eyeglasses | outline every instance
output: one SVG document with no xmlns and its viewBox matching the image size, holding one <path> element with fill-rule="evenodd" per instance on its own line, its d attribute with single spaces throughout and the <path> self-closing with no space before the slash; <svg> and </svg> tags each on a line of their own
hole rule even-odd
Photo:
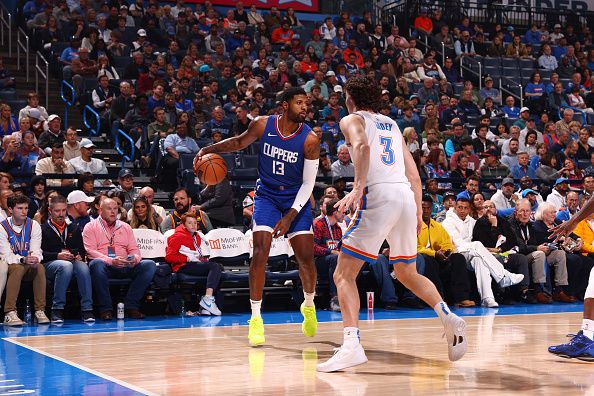
<svg viewBox="0 0 594 396">
<path fill-rule="evenodd" d="M 483 207 L 481 208 L 486 209 L 493 208 L 496 206 L 492 205 L 483 205 Z"/>
</svg>

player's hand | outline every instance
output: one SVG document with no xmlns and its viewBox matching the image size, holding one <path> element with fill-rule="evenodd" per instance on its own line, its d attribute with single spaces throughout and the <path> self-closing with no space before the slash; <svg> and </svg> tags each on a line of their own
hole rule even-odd
<svg viewBox="0 0 594 396">
<path fill-rule="evenodd" d="M 557 242 L 563 237 L 568 236 L 574 230 L 577 225 L 573 220 L 573 218 L 569 219 L 571 220 L 566 221 L 559 225 L 551 228 L 547 231 L 552 232 L 548 239 L 553 239 L 553 242 Z"/>
<path fill-rule="evenodd" d="M 341 213 L 345 213 L 346 211 L 350 209 L 354 212 L 363 195 L 363 190 L 357 189 L 353 189 L 350 193 L 346 194 L 345 197 L 335 204 L 334 207 L 338 209 Z"/>
<path fill-rule="evenodd" d="M 203 158 L 202 157 L 208 154 L 205 149 L 206 148 L 202 148 L 198 153 L 195 158 L 194 162 L 199 161 Z"/>
<path fill-rule="evenodd" d="M 297 211 L 294 209 L 292 209 L 278 221 L 273 230 L 272 233 L 273 238 L 277 238 L 285 235 L 288 231 L 293 221 L 297 214 Z"/>
</svg>

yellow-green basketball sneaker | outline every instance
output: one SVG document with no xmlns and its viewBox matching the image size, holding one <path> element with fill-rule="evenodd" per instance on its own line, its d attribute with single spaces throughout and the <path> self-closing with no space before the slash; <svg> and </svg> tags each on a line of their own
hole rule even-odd
<svg viewBox="0 0 594 396">
<path fill-rule="evenodd" d="M 249 327 L 248 339 L 251 346 L 259 346 L 263 345 L 265 341 L 264 332 L 264 327 L 262 318 L 259 316 L 252 316 L 251 320 L 248 321 Z"/>
<path fill-rule="evenodd" d="M 305 306 L 305 302 L 303 302 L 300 308 L 300 310 L 304 318 L 302 325 L 302 331 L 305 336 L 310 337 L 314 337 L 316 333 L 318 324 L 316 314 L 315 306 Z"/>
</svg>

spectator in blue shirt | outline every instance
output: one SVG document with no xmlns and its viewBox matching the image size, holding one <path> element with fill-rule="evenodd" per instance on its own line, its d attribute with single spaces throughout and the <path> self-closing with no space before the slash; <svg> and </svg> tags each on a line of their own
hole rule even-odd
<svg viewBox="0 0 594 396">
<path fill-rule="evenodd" d="M 580 202 L 578 193 L 574 191 L 569 191 L 566 196 L 566 205 L 565 209 L 558 212 L 555 220 L 560 223 L 564 222 L 570 219 L 570 217 L 574 215 L 579 209 L 579 202 Z"/>
<path fill-rule="evenodd" d="M 505 104 L 506 105 L 502 107 L 502 110 L 505 114 L 507 118 L 519 118 L 520 114 L 520 107 L 515 106 L 515 98 L 512 96 L 508 96 L 506 99 Z"/>
<path fill-rule="evenodd" d="M 535 170 L 530 166 L 529 161 L 529 156 L 527 152 L 519 152 L 517 155 L 518 164 L 512 166 L 510 169 L 514 179 L 520 179 L 526 176 L 532 179 L 538 178 L 536 176 Z"/>
<path fill-rule="evenodd" d="M 41 13 L 47 6 L 45 1 L 43 0 L 31 0 L 26 2 L 23 8 L 23 14 L 26 19 L 29 20 L 39 13 Z"/>
<path fill-rule="evenodd" d="M 220 106 L 216 106 L 212 112 L 212 119 L 205 123 L 202 130 L 200 134 L 202 138 L 212 138 L 212 133 L 215 131 L 219 131 L 224 139 L 228 138 L 232 136 L 233 126 L 232 122 L 224 117 L 225 114 L 223 108 Z"/>
<path fill-rule="evenodd" d="M 329 115 L 326 117 L 326 121 L 322 124 L 321 128 L 323 132 L 330 132 L 336 138 L 337 138 L 339 133 L 340 133 L 340 129 L 338 124 L 336 121 L 335 117 L 333 115 Z"/>
<path fill-rule="evenodd" d="M 161 161 L 160 166 L 157 167 L 157 179 L 159 183 L 164 184 L 170 187 L 177 188 L 177 177 L 176 173 L 179 166 L 180 154 L 189 154 L 194 155 L 200 150 L 194 138 L 188 137 L 188 127 L 186 123 L 178 123 L 176 126 L 176 132 L 167 136 L 164 143 L 164 148 L 166 152 Z"/>
<path fill-rule="evenodd" d="M 533 23 L 529 31 L 527 31 L 524 37 L 524 41 L 526 44 L 539 45 L 541 44 L 541 38 L 542 36 L 539 30 L 537 25 Z"/>
<path fill-rule="evenodd" d="M 152 95 L 148 97 L 148 102 L 147 104 L 151 114 L 156 107 L 165 107 L 165 99 L 164 101 L 165 88 L 162 83 L 158 82 L 153 86 Z"/>
</svg>

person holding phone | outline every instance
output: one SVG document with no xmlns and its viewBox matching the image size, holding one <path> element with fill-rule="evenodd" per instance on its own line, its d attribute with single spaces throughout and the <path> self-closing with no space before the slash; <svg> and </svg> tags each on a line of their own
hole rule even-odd
<svg viewBox="0 0 594 396">
<path fill-rule="evenodd" d="M 113 307 L 109 287 L 109 278 L 131 278 L 132 282 L 124 299 L 127 317 L 134 319 L 143 319 L 144 315 L 139 309 L 143 297 L 153 278 L 156 268 L 155 262 L 151 260 L 143 260 L 131 227 L 118 219 L 118 205 L 112 198 L 105 198 L 101 203 L 98 217 L 86 225 L 82 233 L 84 246 L 88 258 L 93 288 L 96 293 L 96 303 L 102 320 L 113 320 Z"/>
<path fill-rule="evenodd" d="M 58 195 L 49 200 L 49 219 L 41 225 L 42 239 L 43 263 L 45 267 L 47 280 L 53 283 L 54 289 L 51 316 L 51 323 L 58 324 L 64 322 L 64 309 L 66 302 L 66 292 L 74 274 L 80 295 L 81 317 L 84 322 L 94 322 L 91 278 L 89 269 L 85 261 L 86 256 L 81 233 L 76 223 L 66 221 L 67 215 L 67 200 L 64 196 Z"/>
</svg>

